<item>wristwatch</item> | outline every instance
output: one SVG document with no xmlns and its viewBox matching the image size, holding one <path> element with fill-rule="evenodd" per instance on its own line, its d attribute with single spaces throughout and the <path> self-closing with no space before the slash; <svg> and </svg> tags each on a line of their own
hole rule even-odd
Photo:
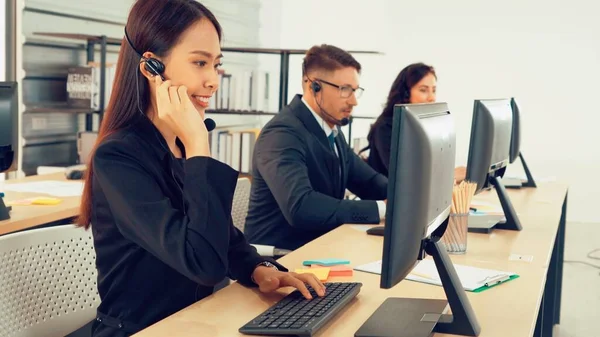
<svg viewBox="0 0 600 337">
<path fill-rule="evenodd" d="M 251 281 L 256 284 L 256 282 L 254 279 L 253 274 L 255 269 L 259 266 L 263 266 L 277 270 L 279 270 L 277 266 L 274 264 L 268 261 L 263 261 L 256 265 L 251 274 Z"/>
</svg>

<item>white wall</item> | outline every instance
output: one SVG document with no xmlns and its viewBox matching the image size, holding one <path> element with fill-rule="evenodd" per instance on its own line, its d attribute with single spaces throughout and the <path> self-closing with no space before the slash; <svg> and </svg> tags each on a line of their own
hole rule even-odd
<svg viewBox="0 0 600 337">
<path fill-rule="evenodd" d="M 466 164 L 473 99 L 516 96 L 521 105 L 523 125 L 522 150 L 535 176 L 541 178 L 553 176 L 570 184 L 568 219 L 572 221 L 600 222 L 600 213 L 595 211 L 598 198 L 592 197 L 600 188 L 600 179 L 595 177 L 600 170 L 600 137 L 596 127 L 600 121 L 594 102 L 598 89 L 596 80 L 600 75 L 600 22 L 597 18 L 600 7 L 594 0 L 552 1 L 533 0 L 527 1 L 510 0 L 499 2 L 472 0 L 447 1 L 435 0 L 426 3 L 392 0 L 354 1 L 332 0 L 328 1 L 307 0 L 303 1 L 285 1 L 282 7 L 280 44 L 287 47 L 306 48 L 313 44 L 325 42 L 347 49 L 375 49 L 386 53 L 382 57 L 357 57 L 364 65 L 362 84 L 367 89 L 355 114 L 376 116 L 380 112 L 391 83 L 399 71 L 410 62 L 422 61 L 435 65 L 439 78 L 438 101 L 447 101 L 457 120 L 458 144 L 457 164 Z M 365 121 L 353 128 L 353 137 L 366 135 L 369 121 Z M 290 92 L 299 91 L 299 71 L 291 78 Z M 518 167 L 511 167 L 508 174 L 520 174 Z"/>
</svg>

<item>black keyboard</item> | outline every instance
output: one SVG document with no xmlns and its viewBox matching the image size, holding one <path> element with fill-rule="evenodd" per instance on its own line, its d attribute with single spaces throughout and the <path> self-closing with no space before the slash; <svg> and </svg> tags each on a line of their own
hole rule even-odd
<svg viewBox="0 0 600 337">
<path fill-rule="evenodd" d="M 362 283 L 325 283 L 326 289 L 325 297 L 319 297 L 311 287 L 308 287 L 313 298 L 312 300 L 307 300 L 297 289 L 288 295 L 239 329 L 240 333 L 255 335 L 296 335 L 311 336 L 334 316 L 339 311 L 359 293 Z"/>
</svg>

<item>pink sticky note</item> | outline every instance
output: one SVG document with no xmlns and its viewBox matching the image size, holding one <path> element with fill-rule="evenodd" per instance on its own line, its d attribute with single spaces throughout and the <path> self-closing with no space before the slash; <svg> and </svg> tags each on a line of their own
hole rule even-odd
<svg viewBox="0 0 600 337">
<path fill-rule="evenodd" d="M 334 276 L 343 277 L 352 276 L 353 274 L 353 268 L 347 265 L 337 265 L 335 266 L 330 266 L 329 276 L 336 277 Z M 323 266 L 313 264 L 310 268 L 323 268 Z"/>
</svg>

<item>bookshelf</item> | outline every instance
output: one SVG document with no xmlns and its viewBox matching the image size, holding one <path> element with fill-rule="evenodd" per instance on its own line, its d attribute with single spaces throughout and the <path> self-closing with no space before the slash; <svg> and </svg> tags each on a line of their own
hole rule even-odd
<svg viewBox="0 0 600 337">
<path fill-rule="evenodd" d="M 375 119 L 378 117 L 368 116 L 351 116 L 349 120 L 348 129 L 348 143 L 351 147 L 352 145 L 352 125 L 354 120 L 357 119 Z"/>
<path fill-rule="evenodd" d="M 66 103 L 37 103 L 33 105 L 27 105 L 25 111 L 31 113 L 51 113 L 56 112 L 78 114 L 85 114 L 85 131 L 93 131 L 93 115 L 97 114 L 101 123 L 106 106 L 106 102 L 107 60 L 108 46 L 121 46 L 122 38 L 114 38 L 103 35 L 94 35 L 71 33 L 43 32 L 34 32 L 32 35 L 54 39 L 50 42 L 50 39 L 39 42 L 31 42 L 37 45 L 52 45 L 62 43 L 66 40 L 83 42 L 83 48 L 86 52 L 86 63 L 97 63 L 99 67 L 99 101 L 96 109 L 73 107 Z M 306 50 L 298 49 L 254 48 L 232 47 L 221 47 L 222 52 L 257 54 L 264 54 L 279 55 L 280 63 L 278 105 L 278 112 L 268 111 L 225 109 L 210 109 L 206 111 L 207 115 L 271 116 L 275 116 L 287 103 L 290 60 L 290 55 L 305 55 Z M 382 54 L 376 51 L 367 51 L 351 50 L 350 53 L 357 54 Z M 352 117 L 349 126 L 349 143 L 352 141 Z M 94 58 L 99 50 L 99 62 Z M 251 177 L 249 174 L 241 173 L 241 176 Z M 357 116 L 353 118 L 366 118 Z"/>
<path fill-rule="evenodd" d="M 100 46 L 100 102 L 98 111 L 85 111 L 79 108 L 70 108 L 65 105 L 61 107 L 58 103 L 51 106 L 40 105 L 27 108 L 28 112 L 53 112 L 60 111 L 76 113 L 88 113 L 86 120 L 86 131 L 91 131 L 92 127 L 92 113 L 98 113 L 101 121 L 106 102 L 104 102 L 105 95 L 106 65 L 106 60 L 107 46 L 112 45 L 116 46 L 121 45 L 122 40 L 117 38 L 111 38 L 104 35 L 94 35 L 66 33 L 37 32 L 33 35 L 57 38 L 84 41 L 86 42 L 87 58 L 87 62 L 93 62 L 96 46 Z M 288 92 L 289 62 L 291 55 L 301 55 L 306 53 L 306 50 L 300 49 L 251 48 L 233 47 L 221 47 L 223 52 L 266 54 L 280 55 L 279 103 L 278 104 L 278 110 L 282 109 L 287 103 Z M 245 115 L 263 116 L 276 115 L 276 112 L 272 112 L 241 110 L 220 110 L 208 110 L 207 113 L 212 114 Z M 381 54 L 380 52 L 374 51 L 349 51 L 350 53 L 359 54 Z"/>
</svg>

